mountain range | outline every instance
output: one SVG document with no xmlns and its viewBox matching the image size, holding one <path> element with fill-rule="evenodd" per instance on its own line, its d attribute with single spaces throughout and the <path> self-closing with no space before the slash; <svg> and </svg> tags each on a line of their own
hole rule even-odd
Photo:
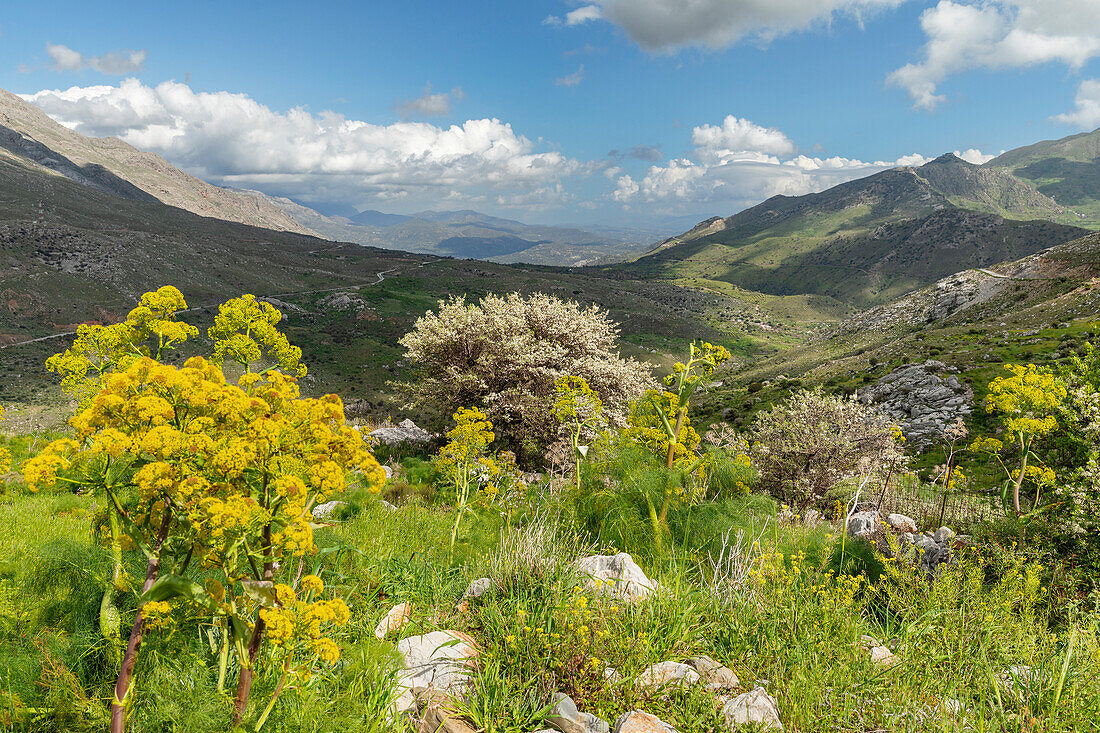
<svg viewBox="0 0 1100 733">
<path fill-rule="evenodd" d="M 1095 318 L 1095 304 L 1089 300 L 1100 244 L 1090 228 L 1099 228 L 1100 131 L 1012 150 L 978 167 L 949 154 L 917 167 L 900 167 L 804 196 L 777 196 L 729 217 L 714 217 L 654 246 L 631 230 L 537 227 L 472 211 L 430 211 L 409 215 L 350 210 L 321 212 L 285 199 L 213 186 L 117 139 L 85 139 L 12 94 L 0 94 L 0 399 L 42 399 L 56 390 L 41 366 L 45 357 L 63 347 L 78 323 L 118 321 L 143 291 L 171 282 L 181 288 L 195 309 L 187 317 L 202 325 L 212 305 L 247 291 L 269 299 L 288 315 L 284 324 L 312 367 L 307 389 L 339 391 L 375 402 L 387 398 L 389 380 L 404 373 L 397 341 L 423 312 L 450 295 L 540 291 L 608 308 L 623 326 L 624 352 L 665 364 L 695 336 L 729 346 L 750 375 L 826 369 L 830 360 L 875 352 L 882 364 L 916 348 L 913 333 L 953 322 L 954 281 L 966 283 L 967 327 L 986 334 L 1010 322 L 997 309 L 1026 308 L 1026 322 Z M 996 295 L 975 301 L 971 291 Z"/>
</svg>

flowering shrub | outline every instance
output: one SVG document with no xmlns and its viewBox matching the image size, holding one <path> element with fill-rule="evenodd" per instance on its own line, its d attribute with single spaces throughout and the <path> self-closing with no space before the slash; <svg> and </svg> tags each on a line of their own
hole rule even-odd
<svg viewBox="0 0 1100 733">
<path fill-rule="evenodd" d="M 839 482 L 860 475 L 891 474 L 904 464 L 904 455 L 901 449 L 901 433 L 869 408 L 854 400 L 824 394 L 818 391 L 802 391 L 793 395 L 787 400 L 757 415 L 753 427 L 754 448 L 752 457 L 763 487 L 776 498 L 801 512 L 811 504 L 822 503 L 828 491 Z"/>
<path fill-rule="evenodd" d="M 505 297 L 490 295 L 473 305 L 455 297 L 418 319 L 413 330 L 401 339 L 408 359 L 419 369 L 416 379 L 402 385 L 414 405 L 448 415 L 461 407 L 477 406 L 494 424 L 498 440 L 517 455 L 523 465 L 544 463 L 545 448 L 557 439 L 559 423 L 552 413 L 556 381 L 565 376 L 581 377 L 601 399 L 604 417 L 611 426 L 625 426 L 630 402 L 652 384 L 647 366 L 632 359 L 622 359 L 617 354 L 618 328 L 598 307 L 587 308 L 540 293 L 524 297 L 515 292 Z"/>
<path fill-rule="evenodd" d="M 317 399 L 301 398 L 295 378 L 276 371 L 243 374 L 236 385 L 227 382 L 219 366 L 198 356 L 179 367 L 160 363 L 147 355 L 120 360 L 117 372 L 100 375 L 100 386 L 70 423 L 75 437 L 54 441 L 24 465 L 24 477 L 32 489 L 61 480 L 102 489 L 122 527 L 113 531 L 116 546 L 138 545 L 149 558 L 146 580 L 112 707 L 113 728 L 120 731 L 147 604 L 155 619 L 193 605 L 205 609 L 222 631 L 221 680 L 225 677 L 225 657 L 231 649 L 239 660 L 237 717 L 245 712 L 254 669 L 270 618 L 273 626 L 267 637 L 276 645 L 304 635 L 314 641 L 311 660 L 332 661 L 338 653 L 315 632 L 321 622 L 347 620 L 340 600 L 300 608 L 289 587 L 271 587 L 277 563 L 314 552 L 311 508 L 348 488 L 348 477 L 377 491 L 386 476 L 357 431 L 345 425 L 341 400 L 333 394 Z M 183 576 L 193 563 L 219 576 L 217 583 L 199 586 Z"/>
<path fill-rule="evenodd" d="M 212 327 L 207 332 L 215 344 L 212 361 L 220 366 L 226 358 L 248 367 L 253 362 L 259 361 L 265 354 L 285 372 L 298 377 L 306 376 L 306 367 L 300 363 L 301 349 L 291 345 L 285 336 L 276 327 L 283 315 L 269 303 L 258 301 L 251 293 L 238 298 L 232 299 L 221 305 Z"/>
</svg>

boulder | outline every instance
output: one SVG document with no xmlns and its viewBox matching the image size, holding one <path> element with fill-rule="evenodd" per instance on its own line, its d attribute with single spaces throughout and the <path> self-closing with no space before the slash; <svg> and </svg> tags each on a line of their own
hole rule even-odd
<svg viewBox="0 0 1100 733">
<path fill-rule="evenodd" d="M 916 522 L 911 518 L 905 515 L 897 513 L 890 513 L 887 518 L 887 523 L 896 531 L 900 533 L 916 533 L 918 529 Z"/>
<path fill-rule="evenodd" d="M 867 538 L 879 530 L 879 516 L 878 511 L 863 511 L 852 514 L 848 519 L 847 528 L 849 535 L 856 538 Z"/>
<path fill-rule="evenodd" d="M 416 425 L 412 420 L 406 419 L 396 425 L 385 424 L 371 431 L 369 436 L 378 442 L 388 445 L 398 445 L 405 442 L 416 443 L 426 443 L 432 439 L 432 434 Z"/>
<path fill-rule="evenodd" d="M 859 391 L 859 400 L 874 407 L 878 412 L 898 425 L 909 443 L 920 449 L 942 438 L 950 426 L 971 414 L 974 392 L 954 374 L 944 377 L 952 369 L 939 361 L 929 360 L 922 363 L 912 363 L 896 368 L 873 384 Z"/>
<path fill-rule="evenodd" d="M 315 506 L 312 510 L 312 514 L 315 519 L 325 520 L 337 512 L 337 510 L 348 505 L 344 501 L 332 500 Z"/>
<path fill-rule="evenodd" d="M 691 686 L 699 682 L 700 674 L 691 666 L 673 661 L 665 661 L 651 665 L 645 669 L 637 679 L 637 686 L 645 691 L 654 692 L 668 688 L 678 688 Z"/>
<path fill-rule="evenodd" d="M 460 718 L 453 699 L 444 693 L 429 693 L 426 697 L 420 717 L 420 722 L 416 733 L 477 733 L 477 731 L 466 722 Z"/>
<path fill-rule="evenodd" d="M 571 698 L 562 693 L 556 693 L 552 700 L 553 705 L 546 719 L 547 724 L 562 733 L 609 733 L 609 723 L 589 713 L 579 711 Z"/>
<path fill-rule="evenodd" d="M 708 656 L 701 655 L 689 659 L 687 663 L 698 672 L 701 679 L 712 692 L 724 689 L 732 689 L 740 686 L 739 680 L 732 670 Z"/>
<path fill-rule="evenodd" d="M 411 617 L 412 609 L 412 605 L 408 603 L 401 603 L 394 606 L 390 610 L 377 625 L 374 631 L 375 638 L 383 639 L 391 633 L 395 632 L 405 625 Z"/>
<path fill-rule="evenodd" d="M 658 583 L 648 578 L 628 553 L 623 552 L 615 555 L 597 555 L 579 559 L 572 564 L 579 573 L 588 577 L 584 587 L 600 594 L 608 594 L 629 603 L 644 599 L 658 588 Z"/>
<path fill-rule="evenodd" d="M 731 731 L 744 725 L 755 724 L 766 729 L 783 730 L 778 707 L 776 702 L 761 686 L 725 702 L 722 709 L 723 716 L 727 726 Z"/>
<path fill-rule="evenodd" d="M 396 688 L 398 695 L 393 706 L 398 713 L 416 710 L 417 702 L 426 699 L 429 694 L 443 693 L 458 699 L 465 699 L 470 685 L 470 674 L 478 656 L 478 652 L 472 638 L 462 632 L 452 631 L 438 631 L 400 640 L 396 646 L 404 661 L 398 677 Z"/>
<path fill-rule="evenodd" d="M 638 710 L 634 710 L 624 714 L 617 719 L 614 728 L 614 733 L 677 733 L 671 725 L 648 713 Z"/>
<path fill-rule="evenodd" d="M 869 652 L 872 663 L 885 666 L 891 666 L 895 664 L 899 661 L 895 654 L 887 647 L 882 645 L 878 645 L 871 648 Z"/>
</svg>

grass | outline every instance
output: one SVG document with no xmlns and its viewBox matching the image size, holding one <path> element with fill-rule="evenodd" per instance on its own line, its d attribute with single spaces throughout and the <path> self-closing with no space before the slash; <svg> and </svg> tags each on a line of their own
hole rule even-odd
<svg viewBox="0 0 1100 733">
<path fill-rule="evenodd" d="M 396 602 L 409 602 L 415 610 L 401 637 L 447 628 L 470 633 L 481 651 L 470 697 L 459 710 L 476 730 L 520 733 L 542 729 L 552 693 L 566 691 L 583 709 L 610 721 L 629 709 L 645 709 L 686 733 L 712 731 L 723 724 L 718 703 L 700 687 L 654 694 L 633 684 L 648 664 L 706 654 L 734 669 L 744 690 L 760 683 L 776 698 L 787 730 L 1082 731 L 1100 716 L 1100 651 L 1095 618 L 1079 617 L 1076 625 L 1052 627 L 1038 569 L 1006 553 L 969 557 L 929 583 L 910 571 L 886 563 L 876 581 L 847 573 L 836 526 L 780 522 L 774 502 L 750 493 L 671 509 L 666 550 L 655 553 L 645 525 L 615 534 L 592 525 L 585 497 L 540 485 L 532 490 L 509 526 L 492 512 L 475 515 L 453 555 L 447 548 L 453 509 L 412 490 L 395 511 L 368 495 L 351 495 L 344 518 L 316 533 L 319 552 L 304 563 L 352 608 L 352 622 L 339 633 L 342 660 L 279 698 L 265 731 L 401 731 L 386 715 L 398 662 L 393 642 L 374 639 L 373 626 Z M 106 561 L 88 533 L 93 499 L 67 493 L 35 495 L 14 492 L 0 504 L 0 707 L 5 731 L 100 730 L 112 672 L 93 624 Z M 139 658 L 132 731 L 225 731 L 232 701 L 215 689 L 212 643 L 201 621 L 192 620 L 150 635 Z M 630 550 L 662 590 L 644 601 L 630 605 L 589 588 L 570 566 L 572 559 L 600 551 Z M 654 483 L 656 474 L 629 470 L 638 457 L 627 455 L 620 465 L 604 465 L 584 488 L 591 495 L 611 476 L 598 508 L 607 515 L 633 511 L 624 483 Z M 890 645 L 900 661 L 890 667 L 874 664 L 860 641 L 865 634 Z M 493 589 L 461 611 L 457 605 L 471 580 L 489 576 Z M 415 459 L 406 459 L 400 480 L 414 487 L 430 477 Z M 266 700 L 276 682 L 269 673 L 257 680 L 256 706 Z M 1012 684 L 999 673 L 1019 664 L 1033 670 Z M 607 681 L 605 667 L 617 669 L 623 681 Z M 141 557 L 128 557 L 130 573 L 139 573 Z M 290 581 L 297 568 L 281 569 L 279 578 Z M 848 560 L 862 551 L 845 542 Z M 121 604 L 133 609 L 132 593 Z"/>
</svg>

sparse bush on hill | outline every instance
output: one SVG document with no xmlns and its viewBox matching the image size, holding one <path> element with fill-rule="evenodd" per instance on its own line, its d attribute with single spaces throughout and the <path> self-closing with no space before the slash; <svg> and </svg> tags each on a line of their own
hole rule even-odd
<svg viewBox="0 0 1100 733">
<path fill-rule="evenodd" d="M 426 313 L 400 342 L 417 369 L 416 379 L 401 385 L 411 403 L 441 418 L 462 407 L 480 407 L 492 422 L 499 440 L 525 465 L 541 464 L 543 450 L 557 438 L 558 424 L 552 413 L 557 379 L 567 376 L 581 377 L 601 399 L 604 417 L 613 426 L 625 425 L 631 400 L 652 384 L 647 365 L 617 354 L 618 328 L 599 307 L 582 308 L 579 304 L 539 293 L 528 297 L 514 293 L 504 297 L 490 295 L 474 305 L 459 297 L 439 304 L 438 311 Z"/>
<path fill-rule="evenodd" d="M 786 504 L 800 510 L 823 500 L 829 490 L 843 480 L 862 474 L 886 474 L 891 465 L 894 472 L 904 464 L 905 458 L 899 443 L 900 431 L 858 401 L 825 394 L 819 391 L 800 391 L 787 400 L 756 416 L 752 433 L 754 443 L 753 462 L 759 473 L 761 487 Z"/>
</svg>

